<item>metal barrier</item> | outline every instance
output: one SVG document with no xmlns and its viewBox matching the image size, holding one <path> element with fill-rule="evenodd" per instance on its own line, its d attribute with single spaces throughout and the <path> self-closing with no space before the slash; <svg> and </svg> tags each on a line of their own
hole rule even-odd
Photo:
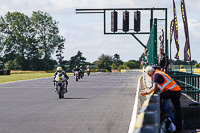
<svg viewBox="0 0 200 133">
<path fill-rule="evenodd" d="M 181 88 L 182 89 L 181 92 L 186 94 L 192 98 L 194 100 L 199 102 L 199 99 L 200 95 L 199 97 L 200 92 L 199 85 L 200 83 L 199 78 L 200 80 L 200 75 L 196 74 L 193 74 L 184 72 L 174 71 L 169 71 L 168 73 L 176 82 Z"/>
<path fill-rule="evenodd" d="M 152 93 L 148 95 L 142 106 L 142 107 L 137 116 L 135 124 L 134 131 L 133 133 L 159 133 L 160 127 L 160 96 L 158 94 L 154 94 Z"/>
<path fill-rule="evenodd" d="M 163 121 L 161 125 L 160 116 L 160 95 L 151 93 L 152 94 L 148 95 L 142 106 L 142 107 L 137 116 L 135 124 L 133 133 L 165 133 L 166 131 L 166 123 Z M 199 87 L 200 81 L 200 75 L 185 72 L 175 71 L 169 71 L 168 74 L 180 85 L 182 93 L 185 93 L 196 101 L 200 102 L 199 101 L 199 97 L 200 91 Z"/>
</svg>

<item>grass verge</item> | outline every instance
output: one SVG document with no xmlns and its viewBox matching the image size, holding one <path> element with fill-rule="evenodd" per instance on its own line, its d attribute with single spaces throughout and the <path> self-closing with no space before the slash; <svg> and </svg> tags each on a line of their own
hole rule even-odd
<svg viewBox="0 0 200 133">
<path fill-rule="evenodd" d="M 25 74 L 18 74 L 4 75 L 0 75 L 0 83 L 2 83 L 16 81 L 24 80 L 33 79 L 41 78 L 52 77 L 53 80 L 53 77 L 54 73 L 27 73 Z M 71 73 L 67 73 L 68 76 L 73 74 Z"/>
</svg>

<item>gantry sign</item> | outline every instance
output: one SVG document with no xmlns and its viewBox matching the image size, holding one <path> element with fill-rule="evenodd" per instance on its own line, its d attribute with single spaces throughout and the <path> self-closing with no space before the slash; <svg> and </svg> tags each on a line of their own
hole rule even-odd
<svg viewBox="0 0 200 133">
<path fill-rule="evenodd" d="M 142 43 L 136 36 L 136 35 L 143 34 L 150 34 L 151 27 L 153 26 L 154 12 L 155 11 L 165 11 L 165 18 L 159 19 L 157 17 L 157 20 L 164 20 L 165 22 L 165 44 L 165 53 L 168 53 L 167 38 L 167 8 L 114 8 L 110 9 L 76 9 L 76 13 L 79 14 L 93 13 L 93 14 L 97 13 L 105 15 L 104 16 L 104 34 L 112 34 L 110 35 L 117 34 L 129 34 L 133 36 L 144 48 L 148 47 Z M 151 12 L 150 13 L 150 27 L 148 32 L 144 32 L 140 31 L 141 15 L 141 11 L 145 11 L 143 10 Z M 118 26 L 118 16 L 119 18 L 118 12 L 123 12 L 123 24 L 122 29 L 119 29 Z M 109 13 L 111 14 L 111 28 L 108 32 L 107 29 L 106 30 L 108 24 L 106 22 L 106 14 L 110 14 Z M 134 18 L 134 27 L 132 30 L 129 25 L 130 25 L 129 20 L 130 18 Z M 131 12 L 135 12 L 133 13 L 131 15 Z"/>
</svg>

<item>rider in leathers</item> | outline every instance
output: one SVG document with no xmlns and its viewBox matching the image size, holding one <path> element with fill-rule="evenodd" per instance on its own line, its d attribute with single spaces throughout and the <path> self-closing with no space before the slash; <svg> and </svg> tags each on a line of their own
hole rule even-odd
<svg viewBox="0 0 200 133">
<path fill-rule="evenodd" d="M 80 68 L 77 66 L 72 70 L 73 72 L 78 71 L 79 75 L 78 75 L 80 78 Z M 75 77 L 75 72 L 74 75 Z"/>
<path fill-rule="evenodd" d="M 67 76 L 66 72 L 62 70 L 62 67 L 57 67 L 57 69 L 55 73 L 54 74 L 54 81 L 55 81 L 56 76 L 58 72 L 60 72 L 65 76 L 66 80 L 66 93 L 68 90 L 67 89 L 69 76 Z M 54 82 L 54 86 L 55 86 L 55 82 Z"/>
</svg>

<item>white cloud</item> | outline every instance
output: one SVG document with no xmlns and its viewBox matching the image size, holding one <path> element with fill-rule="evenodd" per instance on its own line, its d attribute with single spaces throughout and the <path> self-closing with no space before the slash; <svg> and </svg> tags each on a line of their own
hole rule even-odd
<svg viewBox="0 0 200 133">
<path fill-rule="evenodd" d="M 198 39 L 199 37 L 200 25 L 200 21 L 199 21 L 196 19 L 189 19 L 188 22 L 189 28 L 191 35 L 192 36 L 197 39 L 200 40 Z"/>
</svg>

